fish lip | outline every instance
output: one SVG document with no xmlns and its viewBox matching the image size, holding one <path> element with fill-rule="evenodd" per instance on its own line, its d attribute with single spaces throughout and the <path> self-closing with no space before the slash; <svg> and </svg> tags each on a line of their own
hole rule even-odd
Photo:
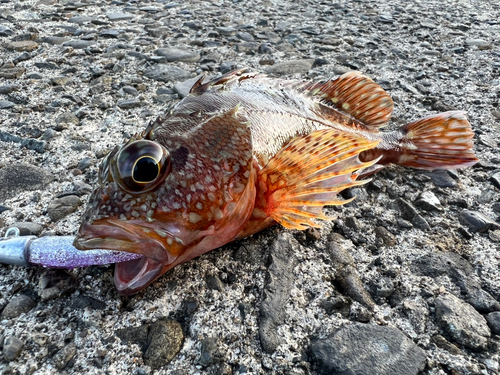
<svg viewBox="0 0 500 375">
<path fill-rule="evenodd" d="M 140 231 L 143 227 L 135 223 L 131 223 L 115 219 L 107 218 L 97 220 L 92 223 L 83 223 L 74 241 L 73 245 L 80 250 L 90 250 L 95 249 L 116 250 L 139 254 L 164 264 L 170 264 L 173 260 L 163 243 L 153 238 L 148 238 L 146 232 Z M 174 238 L 170 233 L 166 232 L 168 237 Z"/>
</svg>

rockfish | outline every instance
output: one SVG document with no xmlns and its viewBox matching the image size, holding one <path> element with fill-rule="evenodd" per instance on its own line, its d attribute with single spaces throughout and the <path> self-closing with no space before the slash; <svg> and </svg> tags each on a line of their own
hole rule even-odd
<svg viewBox="0 0 500 375">
<path fill-rule="evenodd" d="M 131 294 L 143 289 L 171 268 L 227 243 L 253 234 L 277 223 L 287 228 L 300 230 L 320 226 L 319 220 L 330 219 L 323 212 L 324 205 L 339 205 L 351 201 L 338 199 L 338 193 L 347 188 L 364 184 L 368 181 L 361 178 L 390 163 L 421 169 L 450 169 L 471 166 L 478 161 L 472 149 L 473 132 L 464 112 L 454 111 L 434 115 L 408 124 L 394 131 L 379 132 L 379 128 L 387 124 L 393 109 L 393 101 L 383 89 L 369 78 L 358 72 L 349 72 L 336 79 L 320 82 L 275 79 L 238 69 L 205 84 L 202 77 L 192 87 L 188 96 L 171 108 L 165 118 L 159 118 L 121 146 L 117 146 L 104 160 L 99 170 L 99 183 L 89 199 L 88 207 L 74 244 L 81 250 L 97 248 L 125 251 L 144 255 L 138 259 L 116 264 L 115 285 L 121 294 Z"/>
</svg>

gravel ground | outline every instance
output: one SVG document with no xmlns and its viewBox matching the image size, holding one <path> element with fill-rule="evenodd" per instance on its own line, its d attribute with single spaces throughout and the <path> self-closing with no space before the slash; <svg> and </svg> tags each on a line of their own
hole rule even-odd
<svg viewBox="0 0 500 375">
<path fill-rule="evenodd" d="M 329 211 L 339 217 L 319 231 L 295 232 L 275 227 L 207 254 L 172 270 L 143 292 L 131 297 L 118 296 L 112 285 L 113 268 L 105 266 L 61 271 L 0 266 L 0 368 L 3 374 L 295 374 L 499 374 L 500 330 L 500 162 L 498 130 L 500 117 L 500 4 L 496 1 L 426 1 L 366 0 L 326 2 L 302 1 L 184 1 L 179 3 L 138 1 L 0 1 L 0 233 L 15 223 L 24 233 L 74 235 L 102 158 L 115 144 L 139 131 L 187 91 L 185 82 L 205 71 L 212 77 L 236 68 L 247 67 L 273 76 L 321 80 L 355 69 L 367 74 L 388 91 L 396 103 L 390 129 L 427 115 L 453 109 L 466 110 L 475 133 L 475 149 L 481 163 L 459 172 L 438 171 L 426 173 L 395 166 L 387 167 L 367 186 L 344 193 L 359 196 L 355 202 Z"/>
</svg>

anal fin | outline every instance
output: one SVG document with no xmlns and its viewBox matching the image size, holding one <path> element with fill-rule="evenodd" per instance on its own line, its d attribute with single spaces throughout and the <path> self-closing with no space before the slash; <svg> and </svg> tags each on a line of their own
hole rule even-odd
<svg viewBox="0 0 500 375">
<path fill-rule="evenodd" d="M 378 159 L 367 162 L 361 162 L 358 157 L 361 152 L 374 148 L 379 143 L 378 139 L 373 141 L 351 133 L 342 132 L 336 129 L 326 129 L 313 132 L 307 135 L 295 138 L 279 151 L 259 173 L 258 177 L 263 196 L 259 198 L 265 200 L 265 213 L 287 228 L 303 230 L 309 227 L 321 227 L 313 219 L 327 220 L 331 219 L 323 213 L 323 206 L 328 205 L 340 205 L 352 200 L 339 200 L 336 194 L 347 188 L 364 184 L 370 180 L 357 181 L 357 178 L 363 169 L 367 168 L 376 163 Z"/>
</svg>

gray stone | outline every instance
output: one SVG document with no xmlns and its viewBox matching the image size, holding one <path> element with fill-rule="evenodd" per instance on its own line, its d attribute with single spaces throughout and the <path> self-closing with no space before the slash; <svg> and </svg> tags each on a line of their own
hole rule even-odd
<svg viewBox="0 0 500 375">
<path fill-rule="evenodd" d="M 4 85 L 0 86 L 0 94 L 10 94 L 11 92 L 18 91 L 21 87 L 20 85 L 16 84 L 6 84 L 8 85 Z"/>
<path fill-rule="evenodd" d="M 100 37 L 109 38 L 118 38 L 120 35 L 126 31 L 118 29 L 110 28 L 112 29 L 105 29 L 100 31 L 99 34 Z"/>
<path fill-rule="evenodd" d="M 220 35 L 225 36 L 234 36 L 237 34 L 237 30 L 235 28 L 231 27 L 217 27 L 216 30 Z"/>
<path fill-rule="evenodd" d="M 224 285 L 217 275 L 208 275 L 205 277 L 205 281 L 209 289 L 216 290 L 222 292 L 224 289 Z"/>
<path fill-rule="evenodd" d="M 148 347 L 144 354 L 144 363 L 154 369 L 158 369 L 166 365 L 175 357 L 182 347 L 184 336 L 181 325 L 176 320 L 169 320 L 165 321 L 161 320 L 152 324 L 148 336 Z"/>
<path fill-rule="evenodd" d="M 185 80 L 189 78 L 190 74 L 186 71 L 178 67 L 170 65 L 164 64 L 155 64 L 145 69 L 143 73 L 145 77 L 155 80 L 165 82 L 176 82 Z"/>
<path fill-rule="evenodd" d="M 81 25 L 91 22 L 94 18 L 89 16 L 75 16 L 68 19 L 68 22 L 73 23 L 75 23 Z"/>
<path fill-rule="evenodd" d="M 159 48 L 154 52 L 159 56 L 165 56 L 168 62 L 176 62 L 178 61 L 183 62 L 198 62 L 201 57 L 199 53 L 185 48 L 175 47 L 168 48 Z"/>
<path fill-rule="evenodd" d="M 15 318 L 19 316 L 23 313 L 27 313 L 36 306 L 36 302 L 30 297 L 23 294 L 13 296 L 7 305 L 3 310 L 1 316 L 2 319 L 10 319 Z"/>
<path fill-rule="evenodd" d="M 290 293 L 295 279 L 293 270 L 297 263 L 295 254 L 299 245 L 290 233 L 280 233 L 273 242 L 270 249 L 271 253 L 271 263 L 268 269 L 267 280 L 263 294 L 263 298 L 260 311 L 260 320 L 259 331 L 261 344 L 264 351 L 272 354 L 285 338 L 278 333 L 278 329 L 285 321 L 285 307 L 290 297 Z"/>
<path fill-rule="evenodd" d="M 356 268 L 354 260 L 344 247 L 340 238 L 336 238 L 328 245 L 327 249 L 335 269 L 335 284 L 340 291 L 345 295 L 371 309 L 374 307 L 375 303 L 366 289 Z"/>
<path fill-rule="evenodd" d="M 500 225 L 493 220 L 487 216 L 479 212 L 475 211 L 467 210 L 463 210 L 459 215 L 459 220 L 462 225 L 466 226 L 475 232 L 485 232 L 491 229 L 499 229 Z"/>
<path fill-rule="evenodd" d="M 11 361 L 17 358 L 21 352 L 24 345 L 24 342 L 18 338 L 14 336 L 9 336 L 5 338 L 3 345 L 3 349 L 4 359 L 7 361 Z"/>
<path fill-rule="evenodd" d="M 3 25 L 0 25 L 0 37 L 7 37 L 13 34 L 13 31 L 7 27 Z"/>
<path fill-rule="evenodd" d="M 26 164 L 10 164 L 0 170 L 0 202 L 15 196 L 21 192 L 26 191 L 42 189 L 53 180 L 53 176 L 48 172 L 41 168 Z"/>
<path fill-rule="evenodd" d="M 277 63 L 266 70 L 270 74 L 279 76 L 283 75 L 304 74 L 308 72 L 312 69 L 315 59 L 304 59 L 300 60 L 296 60 L 288 61 Z"/>
<path fill-rule="evenodd" d="M 26 70 L 24 67 L 16 66 L 2 66 L 0 69 L 0 78 L 11 79 L 15 79 L 20 77 L 24 74 Z"/>
<path fill-rule="evenodd" d="M 60 370 L 64 369 L 73 358 L 76 354 L 76 346 L 74 342 L 70 342 L 70 343 L 66 345 L 62 348 L 54 355 L 53 359 L 53 363 L 55 367 L 59 370 Z"/>
<path fill-rule="evenodd" d="M 0 110 L 5 109 L 9 109 L 15 106 L 15 103 L 5 100 L 0 100 Z"/>
<path fill-rule="evenodd" d="M 111 13 L 106 13 L 107 18 L 111 21 L 121 21 L 130 20 L 134 18 L 134 15 L 129 13 L 113 12 L 109 12 Z"/>
<path fill-rule="evenodd" d="M 430 191 L 426 191 L 421 194 L 419 198 L 415 201 L 415 205 L 427 211 L 442 211 L 441 203 L 440 202 L 436 195 Z"/>
<path fill-rule="evenodd" d="M 17 41 L 4 43 L 3 46 L 7 49 L 18 51 L 32 51 L 38 48 L 40 46 L 35 41 L 29 40 L 25 40 L 27 41 Z"/>
<path fill-rule="evenodd" d="M 56 86 L 64 86 L 68 84 L 68 83 L 72 81 L 71 78 L 64 76 L 57 76 L 51 78 L 51 83 Z"/>
<path fill-rule="evenodd" d="M 493 185 L 499 189 L 500 189 L 500 172 L 496 172 L 498 173 L 493 174 L 490 179 Z"/>
<path fill-rule="evenodd" d="M 51 269 L 47 269 L 42 275 L 39 280 L 38 285 L 38 294 L 43 301 L 48 301 L 54 299 L 59 298 L 72 292 L 76 287 L 75 278 L 63 270 Z"/>
<path fill-rule="evenodd" d="M 430 230 L 430 226 L 427 221 L 423 218 L 413 206 L 402 198 L 397 198 L 396 202 L 400 210 L 402 218 L 409 221 L 416 227 L 423 230 Z"/>
<path fill-rule="evenodd" d="M 82 171 L 84 171 L 88 168 L 94 164 L 92 157 L 85 157 L 79 161 L 76 168 Z M 78 195 L 77 193 L 76 195 Z"/>
<path fill-rule="evenodd" d="M 250 54 L 257 52 L 260 46 L 260 44 L 256 42 L 242 42 L 237 44 L 237 52 L 241 53 Z"/>
<path fill-rule="evenodd" d="M 475 46 L 482 50 L 492 49 L 493 47 L 492 43 L 489 42 L 482 39 L 467 39 L 464 43 L 468 46 Z"/>
<path fill-rule="evenodd" d="M 31 222 L 16 222 L 11 225 L 12 227 L 16 227 L 20 230 L 20 234 L 21 236 L 30 235 L 40 235 L 43 229 L 43 227 L 39 224 Z"/>
<path fill-rule="evenodd" d="M 57 116 L 55 120 L 55 122 L 58 126 L 57 125 L 56 130 L 62 130 L 67 128 L 70 126 L 77 126 L 81 123 L 79 119 L 76 115 L 71 112 L 64 112 Z"/>
<path fill-rule="evenodd" d="M 495 311 L 490 313 L 485 316 L 486 320 L 490 328 L 492 333 L 496 335 L 500 335 L 500 313 L 499 311 Z"/>
<path fill-rule="evenodd" d="M 453 341 L 474 350 L 487 350 L 488 338 L 492 335 L 484 317 L 477 312 L 473 307 L 456 297 L 450 294 L 444 294 L 435 299 L 436 317 L 438 323 L 448 337 Z"/>
<path fill-rule="evenodd" d="M 57 198 L 52 201 L 47 208 L 47 212 L 52 221 L 55 222 L 61 219 L 74 212 L 78 207 L 81 203 L 80 197 L 73 195 L 69 195 L 71 196 L 66 196 L 61 198 Z"/>
<path fill-rule="evenodd" d="M 45 37 L 41 39 L 42 44 L 43 43 L 46 43 L 52 45 L 61 45 L 66 42 L 70 40 L 70 38 L 68 37 L 48 36 L 50 37 Z"/>
<path fill-rule="evenodd" d="M 71 40 L 66 42 L 65 43 L 64 41 L 63 46 L 75 48 L 73 49 L 83 49 L 87 48 L 96 44 L 96 42 L 91 40 Z"/>
<path fill-rule="evenodd" d="M 435 186 L 444 188 L 448 187 L 453 188 L 457 186 L 457 185 L 456 181 L 452 178 L 448 172 L 449 171 L 441 170 L 434 170 L 436 171 L 429 172 L 425 172 L 424 174 L 430 177 L 432 182 Z M 449 109 L 444 109 L 447 110 Z"/>
<path fill-rule="evenodd" d="M 124 99 L 120 100 L 117 102 L 117 106 L 123 109 L 130 109 L 137 108 L 142 106 L 142 101 L 137 98 L 132 98 L 130 99 Z"/>
<path fill-rule="evenodd" d="M 355 375 L 363 374 L 382 375 L 416 375 L 425 368 L 426 360 L 425 352 L 417 346 L 400 331 L 390 327 L 356 323 L 341 327 L 337 332 L 326 338 L 313 341 L 309 349 L 309 353 L 320 374 L 332 374 Z"/>
<path fill-rule="evenodd" d="M 210 338 L 203 339 L 201 343 L 201 350 L 199 362 L 202 366 L 207 366 L 215 362 L 215 356 L 217 351 L 218 345 L 218 339 L 215 337 L 208 337 Z"/>
<path fill-rule="evenodd" d="M 390 247 L 396 245 L 397 241 L 396 237 L 384 227 L 380 226 L 379 226 L 374 229 L 374 230 L 376 237 L 381 239 L 384 245 Z"/>
</svg>

